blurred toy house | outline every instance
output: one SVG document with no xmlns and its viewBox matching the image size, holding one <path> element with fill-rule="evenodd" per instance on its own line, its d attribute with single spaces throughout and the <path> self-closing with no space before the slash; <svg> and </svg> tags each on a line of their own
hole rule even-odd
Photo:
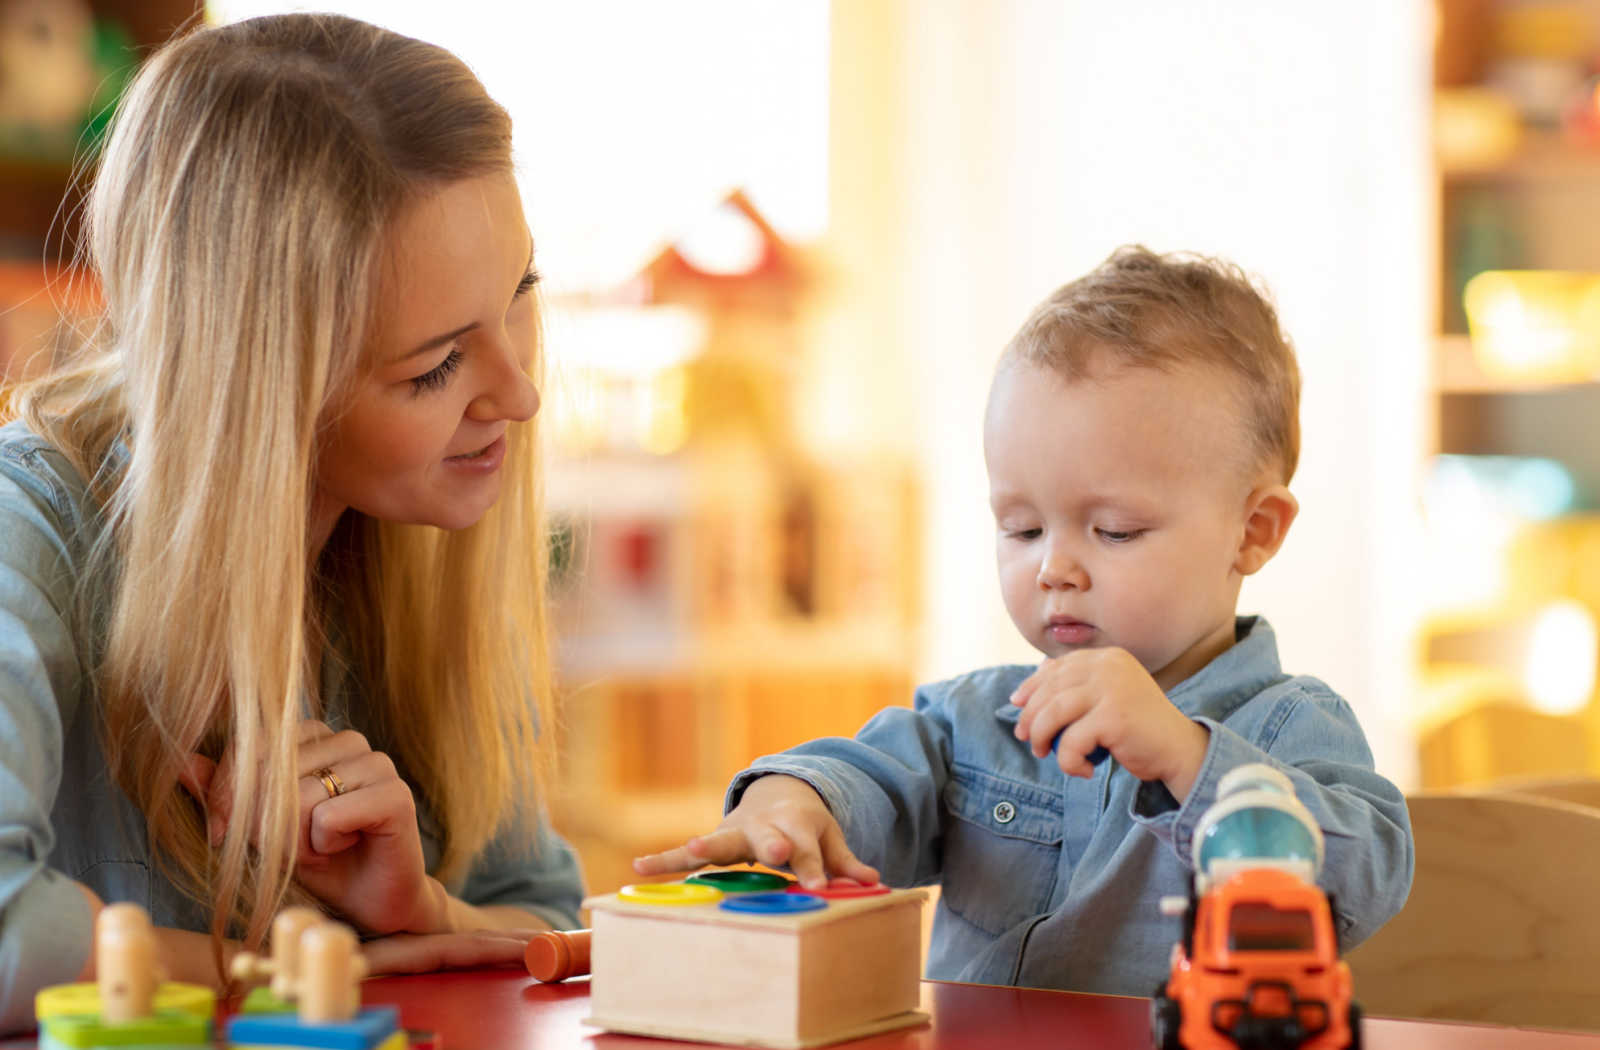
<svg viewBox="0 0 1600 1050">
<path fill-rule="evenodd" d="M 1429 613 L 1418 635 L 1425 683 L 1419 740 L 1423 787 L 1448 786 L 1510 777 L 1600 773 L 1600 707 L 1596 703 L 1597 618 L 1600 614 L 1600 448 L 1594 422 L 1600 410 L 1600 93 L 1600 3 L 1440 0 L 1435 72 L 1435 142 L 1439 181 L 1438 330 L 1435 391 L 1436 445 L 1423 492 L 1430 539 Z"/>
<path fill-rule="evenodd" d="M 625 359 L 612 352 L 572 371 L 572 391 L 552 412 L 558 461 L 550 483 L 552 508 L 558 516 L 557 626 L 564 694 L 565 764 L 557 781 L 556 820 L 582 853 L 591 885 L 604 889 L 628 880 L 631 857 L 674 845 L 715 825 L 727 780 L 754 757 L 820 736 L 852 733 L 879 708 L 909 702 L 917 609 L 915 495 L 909 464 L 877 458 L 829 459 L 808 454 L 797 439 L 792 396 L 804 359 L 800 321 L 824 291 L 826 266 L 778 235 L 744 195 L 735 191 L 614 293 L 569 302 L 568 345 L 632 346 Z"/>
</svg>

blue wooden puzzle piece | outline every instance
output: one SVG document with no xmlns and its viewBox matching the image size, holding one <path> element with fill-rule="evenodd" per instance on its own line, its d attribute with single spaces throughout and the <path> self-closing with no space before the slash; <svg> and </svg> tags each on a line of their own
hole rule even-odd
<svg viewBox="0 0 1600 1050">
<path fill-rule="evenodd" d="M 391 1005 L 364 1009 L 348 1022 L 326 1023 L 303 1022 L 294 1014 L 267 1014 L 236 1015 L 228 1024 L 227 1033 L 229 1045 L 238 1048 L 253 1046 L 312 1048 L 316 1050 L 376 1050 L 399 1031 L 399 1010 Z"/>
<path fill-rule="evenodd" d="M 1098 766 L 1111 756 L 1109 752 L 1104 746 L 1098 746 L 1085 757 L 1087 762 L 1092 766 Z M 1062 736 L 1066 730 L 1065 726 L 1052 741 L 1051 748 L 1052 753 L 1056 753 Z"/>
</svg>

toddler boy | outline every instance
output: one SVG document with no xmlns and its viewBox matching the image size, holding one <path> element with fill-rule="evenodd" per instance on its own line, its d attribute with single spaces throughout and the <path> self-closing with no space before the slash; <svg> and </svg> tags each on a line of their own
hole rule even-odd
<svg viewBox="0 0 1600 1050">
<path fill-rule="evenodd" d="M 1134 246 L 1046 298 L 1005 348 L 991 388 L 983 433 L 1002 595 L 1018 631 L 1046 657 L 1040 665 L 991 667 L 918 689 L 913 708 L 880 711 L 853 739 L 827 738 L 760 760 L 733 781 L 722 826 L 682 847 L 634 862 L 642 875 L 747 860 L 790 866 L 807 886 L 830 874 L 897 885 L 942 884 L 927 972 L 931 978 L 1148 996 L 1166 972 L 1178 925 L 1158 912 L 1158 898 L 1187 891 L 1195 826 L 1227 771 L 1246 762 L 1268 762 L 1287 773 L 1327 839 L 1320 884 L 1333 895 L 1341 944 L 1352 947 L 1400 909 L 1411 886 L 1413 849 L 1404 796 L 1378 773 L 1354 712 L 1325 683 L 1281 671 L 1272 630 L 1261 617 L 1235 617 L 1240 584 L 1278 552 L 1298 509 L 1288 486 L 1297 461 L 1299 372 L 1272 305 L 1237 268 L 1206 258 L 1156 254 Z"/>
</svg>

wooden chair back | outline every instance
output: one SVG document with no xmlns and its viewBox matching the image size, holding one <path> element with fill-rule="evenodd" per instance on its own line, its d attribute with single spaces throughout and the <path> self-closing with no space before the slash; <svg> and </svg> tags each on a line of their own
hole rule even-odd
<svg viewBox="0 0 1600 1050">
<path fill-rule="evenodd" d="M 1518 1026 L 1600 1030 L 1600 811 L 1562 800 L 1513 795 L 1422 793 L 1408 799 L 1416 843 L 1416 876 L 1408 903 L 1390 923 L 1348 954 L 1356 996 L 1369 1016 L 1394 1016 L 1483 1022 Z"/>
</svg>

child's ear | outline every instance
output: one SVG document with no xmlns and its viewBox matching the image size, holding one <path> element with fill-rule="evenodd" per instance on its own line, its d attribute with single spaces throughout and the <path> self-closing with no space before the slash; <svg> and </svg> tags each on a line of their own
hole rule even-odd
<svg viewBox="0 0 1600 1050">
<path fill-rule="evenodd" d="M 1298 501 L 1284 485 L 1270 485 L 1255 489 L 1248 495 L 1242 541 L 1234 563 L 1235 570 L 1244 576 L 1252 575 L 1265 565 L 1279 550 L 1298 511 Z"/>
</svg>

